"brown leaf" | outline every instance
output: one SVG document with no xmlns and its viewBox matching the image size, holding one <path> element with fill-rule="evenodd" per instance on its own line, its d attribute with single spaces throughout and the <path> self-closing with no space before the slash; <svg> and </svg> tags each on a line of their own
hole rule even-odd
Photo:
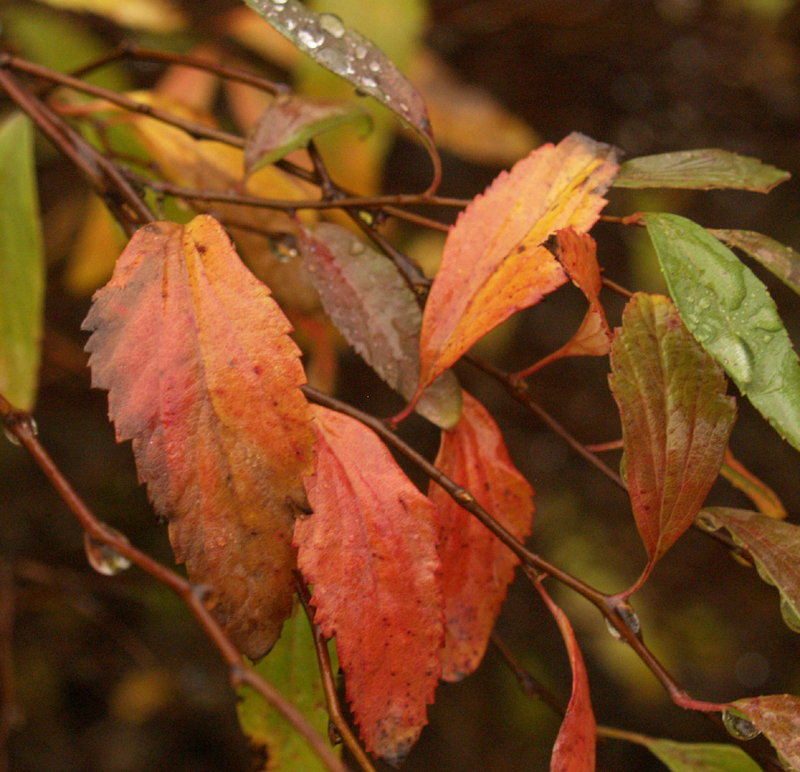
<svg viewBox="0 0 800 772">
<path fill-rule="evenodd" d="M 309 408 L 298 386 L 305 382 L 297 348 L 288 335 L 291 327 L 265 288 L 240 262 L 225 232 L 213 218 L 200 215 L 185 227 L 170 223 L 148 225 L 136 233 L 120 258 L 110 283 L 95 294 L 94 304 L 82 327 L 94 331 L 87 345 L 94 387 L 109 389 L 109 410 L 119 441 L 132 439 L 140 480 L 145 483 L 158 514 L 170 520 L 170 536 L 178 562 L 186 562 L 190 580 L 210 589 L 207 603 L 239 648 L 253 659 L 263 656 L 275 641 L 292 605 L 294 553 L 291 543 L 294 504 L 304 506 L 303 475 L 312 469 L 314 439 Z"/>
<path fill-rule="evenodd" d="M 493 628 L 519 559 L 472 515 L 458 505 L 438 486 L 431 482 L 429 497 L 436 507 L 440 525 L 439 555 L 442 562 L 441 582 L 445 605 L 445 644 L 442 654 L 444 680 L 457 681 L 473 672 L 482 660 Z M 521 542 L 530 534 L 534 509 L 532 487 L 511 462 L 499 429 L 487 410 L 474 398 L 464 391 L 462 417 L 452 431 L 444 432 L 435 465 L 456 483 L 473 492 L 477 501 Z"/>
<path fill-rule="evenodd" d="M 448 236 L 440 269 L 432 286 L 424 313 L 421 341 L 422 371 L 418 391 L 422 390 L 489 331 L 520 309 L 533 305 L 566 281 L 564 269 L 542 243 L 553 233 L 570 225 L 583 232 L 593 225 L 605 203 L 600 194 L 608 187 L 617 169 L 612 148 L 573 133 L 557 146 L 544 145 L 516 164 L 510 172 L 503 172 L 483 195 L 478 196 L 462 214 Z"/>
<path fill-rule="evenodd" d="M 536 581 L 535 585 L 555 619 L 567 647 L 573 674 L 573 685 L 571 697 L 558 735 L 553 750 L 550 768 L 551 772 L 595 772 L 596 723 L 592 708 L 587 675 L 584 662 L 571 625 L 566 615 L 551 599 L 540 582 Z"/>
<path fill-rule="evenodd" d="M 742 699 L 732 703 L 733 707 L 742 713 L 764 734 L 793 770 L 800 770 L 800 697 L 784 694 L 782 695 L 768 695 Z"/>
<path fill-rule="evenodd" d="M 656 562 L 692 524 L 719 471 L 735 417 L 735 400 L 726 395 L 726 383 L 722 370 L 685 328 L 675 306 L 666 297 L 639 293 L 630 300 L 623 315 L 623 327 L 616 332 L 611 354 L 612 373 L 608 379 L 620 410 L 626 463 L 626 477 L 637 526 L 650 560 L 638 583 L 625 594 L 633 592 L 646 578 Z"/>
<path fill-rule="evenodd" d="M 426 706 L 432 702 L 442 666 L 438 654 L 443 638 L 442 598 L 437 579 L 436 531 L 435 512 L 431 502 L 411 484 L 376 434 L 356 420 L 315 405 L 317 441 L 317 471 L 305 480 L 313 515 L 297 521 L 294 540 L 299 549 L 298 562 L 306 580 L 315 586 L 311 603 L 317 608 L 316 619 L 326 636 L 335 636 L 340 664 L 346 675 L 347 695 L 367 749 L 395 763 L 404 758 L 427 722 Z"/>
</svg>

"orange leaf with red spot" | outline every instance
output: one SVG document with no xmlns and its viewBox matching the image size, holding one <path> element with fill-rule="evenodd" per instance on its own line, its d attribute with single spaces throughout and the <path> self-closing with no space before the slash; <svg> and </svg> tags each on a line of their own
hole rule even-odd
<svg viewBox="0 0 800 772">
<path fill-rule="evenodd" d="M 483 657 L 493 628 L 519 559 L 472 515 L 458 505 L 438 486 L 431 482 L 429 496 L 437 508 L 441 530 L 439 553 L 442 564 L 441 581 L 445 605 L 445 644 L 442 654 L 444 680 L 456 681 L 473 672 Z M 474 398 L 464 391 L 462 417 L 453 429 L 444 433 L 435 466 L 460 485 L 473 492 L 478 502 L 520 541 L 530 534 L 534 509 L 532 487 L 512 464 L 499 429 L 487 410 Z"/>
<path fill-rule="evenodd" d="M 222 227 L 210 216 L 199 216 L 186 226 L 163 222 L 139 229 L 121 256 L 110 283 L 95 294 L 94 305 L 82 326 L 93 333 L 87 345 L 94 386 L 109 390 L 109 410 L 119 441 L 132 439 L 138 472 L 158 513 L 170 521 L 170 536 L 178 561 L 186 562 L 190 579 L 209 589 L 207 603 L 238 647 L 253 659 L 263 656 L 276 640 L 292 606 L 294 552 L 291 542 L 294 517 L 292 505 L 305 506 L 302 476 L 312 470 L 314 437 L 309 407 L 298 387 L 305 382 L 297 348 L 288 335 L 291 327 L 266 288 L 241 263 Z"/>
<path fill-rule="evenodd" d="M 503 172 L 483 195 L 478 196 L 462 214 L 448 236 L 440 269 L 432 286 L 425 310 L 422 327 L 420 392 L 490 330 L 519 310 L 532 305 L 566 281 L 565 271 L 543 244 L 556 231 L 569 226 L 585 232 L 595 223 L 605 202 L 602 196 L 618 169 L 612 148 L 578 134 L 572 134 L 556 146 L 544 145 L 516 164 L 510 172 Z"/>
<path fill-rule="evenodd" d="M 386 447 L 371 430 L 353 418 L 316 406 L 317 460 L 316 472 L 305 481 L 313 515 L 297 521 L 295 532 L 299 566 L 308 582 L 315 585 L 312 603 L 316 609 L 316 619 L 326 636 L 335 636 L 339 662 L 346 675 L 347 695 L 367 749 L 393 762 L 403 760 L 427 722 L 426 708 L 432 701 L 441 670 L 439 655 L 443 637 L 442 595 L 438 585 L 439 560 L 436 553 L 437 526 L 434 507 L 403 474 Z"/>
</svg>

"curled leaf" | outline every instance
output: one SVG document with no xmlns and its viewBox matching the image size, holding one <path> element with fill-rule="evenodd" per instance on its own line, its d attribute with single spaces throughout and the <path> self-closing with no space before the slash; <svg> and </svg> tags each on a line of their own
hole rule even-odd
<svg viewBox="0 0 800 772">
<path fill-rule="evenodd" d="M 177 561 L 186 563 L 190 579 L 208 589 L 207 604 L 239 648 L 252 658 L 261 658 L 274 643 L 292 607 L 294 552 L 291 543 L 294 506 L 306 506 L 302 475 L 311 472 L 314 440 L 309 407 L 298 387 L 305 382 L 297 348 L 288 335 L 291 327 L 266 288 L 242 265 L 223 229 L 212 217 L 201 215 L 185 226 L 161 222 L 139 229 L 121 256 L 110 283 L 97 292 L 83 328 L 94 332 L 88 342 L 93 386 L 109 390 L 109 410 L 119 441 L 132 439 L 138 472 L 158 513 L 169 520 L 170 535 Z"/>
<path fill-rule="evenodd" d="M 502 603 L 519 559 L 472 515 L 462 508 L 436 484 L 431 482 L 429 496 L 436 507 L 440 525 L 439 555 L 442 563 L 441 582 L 445 606 L 445 643 L 442 655 L 444 680 L 457 681 L 473 672 L 481 662 Z M 474 398 L 464 392 L 464 407 L 460 420 L 451 431 L 444 432 L 435 465 L 456 483 L 473 492 L 478 502 L 521 542 L 530 534 L 534 509 L 532 487 L 511 462 L 500 430 L 486 409 Z"/>
<path fill-rule="evenodd" d="M 392 111 L 413 128 L 427 149 L 435 167 L 434 181 L 429 190 L 437 188 L 441 175 L 441 163 L 435 146 L 425 105 L 418 92 L 380 48 L 355 30 L 348 28 L 338 16 L 330 13 L 319 14 L 295 0 L 246 0 L 247 4 L 318 64 L 354 85 L 358 92 L 369 95 Z"/>
<path fill-rule="evenodd" d="M 763 163 L 757 159 L 718 149 L 700 149 L 661 154 L 631 159 L 622 164 L 618 175 L 614 182 L 614 187 L 643 188 L 677 188 L 706 190 L 718 188 L 739 189 L 766 193 L 780 183 L 790 178 L 789 173 Z"/>
<path fill-rule="evenodd" d="M 611 352 L 612 373 L 608 378 L 620 411 L 626 463 L 626 477 L 637 526 L 650 560 L 642 576 L 628 594 L 642 584 L 656 562 L 692 524 L 711 486 L 718 475 L 735 417 L 735 401 L 726 395 L 726 382 L 720 367 L 699 345 L 684 326 L 674 305 L 665 297 L 638 293 L 628 302 L 623 315 L 623 327 L 617 331 Z"/>
<path fill-rule="evenodd" d="M 726 247 L 700 226 L 688 219 L 673 214 L 646 214 L 645 221 L 673 298 L 687 326 L 698 341 L 725 369 L 742 392 L 783 437 L 800 450 L 800 364 L 772 299 L 763 283 Z"/>
<path fill-rule="evenodd" d="M 756 561 L 759 573 L 763 579 L 778 588 L 781 596 L 781 611 L 788 626 L 796 632 L 800 632 L 800 526 L 745 510 L 715 507 L 704 509 L 702 515 L 713 523 L 724 526 L 731 534 L 737 543 L 747 549 Z"/>
<path fill-rule="evenodd" d="M 716 230 L 708 229 L 711 234 L 729 246 L 740 249 L 763 265 L 798 294 L 800 294 L 800 255 L 794 250 L 768 237 L 756 232 L 740 230 Z"/>
<path fill-rule="evenodd" d="M 478 196 L 460 216 L 448 235 L 441 266 L 431 289 L 424 313 L 421 340 L 422 371 L 418 391 L 422 390 L 489 331 L 521 309 L 533 305 L 566 281 L 564 269 L 542 243 L 557 230 L 570 226 L 584 232 L 594 224 L 605 202 L 601 195 L 610 183 L 617 169 L 612 148 L 578 134 L 572 134 L 556 146 L 544 145 L 516 164 L 510 172 L 503 172 L 482 195 Z"/>
<path fill-rule="evenodd" d="M 304 262 L 320 295 L 323 307 L 345 338 L 382 379 L 409 400 L 414 394 L 420 373 L 419 344 L 422 314 L 414 295 L 392 262 L 376 251 L 350 231 L 336 224 L 320 223 L 312 228 L 302 230 L 300 241 Z M 461 389 L 452 371 L 445 371 L 423 394 L 415 406 L 418 412 L 440 427 L 448 429 L 455 425 L 461 412 Z"/>
<path fill-rule="evenodd" d="M 247 139 L 244 151 L 244 164 L 247 175 L 284 157 L 293 150 L 304 147 L 317 135 L 347 122 L 357 122 L 363 131 L 369 131 L 371 120 L 370 115 L 357 106 L 345 102 L 317 100 L 293 95 L 279 95 L 266 107 L 253 127 Z"/>
<path fill-rule="evenodd" d="M 734 457 L 729 447 L 725 454 L 721 473 L 734 487 L 740 490 L 748 496 L 761 514 L 778 519 L 786 519 L 787 513 L 780 499 L 775 491 L 758 478 Z"/>
<path fill-rule="evenodd" d="M 437 579 L 439 560 L 436 554 L 436 518 L 432 503 L 413 486 L 376 435 L 356 419 L 316 406 L 317 462 L 315 473 L 305 479 L 313 514 L 296 522 L 295 541 L 299 549 L 298 564 L 308 582 L 314 585 L 312 603 L 316 609 L 316 620 L 327 637 L 335 636 L 340 665 L 346 674 L 347 695 L 367 749 L 395 763 L 405 758 L 427 721 L 426 708 L 432 701 L 441 670 L 439 655 L 443 636 L 442 598 Z"/>
</svg>

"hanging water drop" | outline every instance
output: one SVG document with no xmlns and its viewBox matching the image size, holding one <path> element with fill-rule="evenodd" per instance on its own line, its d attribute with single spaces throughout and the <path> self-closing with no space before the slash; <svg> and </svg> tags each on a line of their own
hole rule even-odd
<svg viewBox="0 0 800 772">
<path fill-rule="evenodd" d="M 38 426 L 35 420 L 32 416 L 26 414 L 18 413 L 11 416 L 11 420 L 21 425 L 25 425 L 33 435 L 38 435 Z M 21 443 L 17 436 L 11 431 L 5 423 L 3 423 L 3 432 L 7 440 L 12 444 L 21 447 Z"/>
<path fill-rule="evenodd" d="M 319 16 L 318 23 L 321 29 L 338 39 L 343 37 L 346 32 L 346 27 L 339 17 L 330 13 L 324 13 Z"/>
<path fill-rule="evenodd" d="M 722 719 L 725 726 L 730 735 L 740 740 L 751 740 L 761 733 L 759 729 L 747 718 L 740 712 L 734 709 L 728 709 L 722 712 Z"/>
<path fill-rule="evenodd" d="M 131 562 L 125 557 L 108 545 L 92 536 L 88 532 L 84 532 L 84 546 L 88 562 L 98 573 L 108 576 L 113 576 L 131 567 Z M 113 529 L 109 529 L 126 541 L 126 537 Z"/>
<path fill-rule="evenodd" d="M 781 614 L 785 623 L 792 631 L 800 633 L 800 615 L 797 610 L 786 597 L 782 593 L 780 603 L 780 608 Z"/>
<path fill-rule="evenodd" d="M 625 602 L 617 605 L 615 609 L 622 620 L 635 636 L 639 636 L 641 629 L 641 624 L 638 616 L 629 603 Z M 617 640 L 623 640 L 619 631 L 611 622 L 607 617 L 605 622 L 610 634 Z"/>
</svg>

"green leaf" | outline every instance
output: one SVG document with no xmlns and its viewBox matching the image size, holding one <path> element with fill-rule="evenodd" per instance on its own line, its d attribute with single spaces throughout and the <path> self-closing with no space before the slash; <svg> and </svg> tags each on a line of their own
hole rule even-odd
<svg viewBox="0 0 800 772">
<path fill-rule="evenodd" d="M 301 232 L 300 244 L 305 264 L 319 293 L 324 308 L 344 337 L 385 382 L 409 400 L 415 394 L 420 372 L 420 337 L 422 314 L 415 297 L 392 262 L 384 255 L 377 252 L 347 229 L 331 223 L 322 223 Z M 454 374 L 448 369 L 424 391 L 416 406 L 416 411 L 441 428 L 450 429 L 458 422 L 462 407 L 462 390 Z"/>
<path fill-rule="evenodd" d="M 323 67 L 351 83 L 359 93 L 369 95 L 393 112 L 415 130 L 431 156 L 435 169 L 434 189 L 438 184 L 441 172 L 439 156 L 434 143 L 426 107 L 420 95 L 399 69 L 378 46 L 355 30 L 348 28 L 339 17 L 331 13 L 317 13 L 296 0 L 245 0 L 247 4 L 302 51 Z"/>
<path fill-rule="evenodd" d="M 794 250 L 768 237 L 756 232 L 740 230 L 716 230 L 708 229 L 711 234 L 728 245 L 740 249 L 763 265 L 792 289 L 800 295 L 800 255 Z"/>
<path fill-rule="evenodd" d="M 730 704 L 753 724 L 756 730 L 762 732 L 778 752 L 784 766 L 788 769 L 800 772 L 800 700 L 797 696 L 785 694 L 781 695 L 768 695 L 742 699 Z"/>
<path fill-rule="evenodd" d="M 32 126 L 30 120 L 22 114 L 14 114 L 0 125 L 0 268 L 0 391 L 17 409 L 30 410 L 34 405 L 37 387 L 42 330 L 45 275 L 43 245 L 40 224 Z"/>
<path fill-rule="evenodd" d="M 766 193 L 778 184 L 790 178 L 789 173 L 763 163 L 757 159 L 718 149 L 697 149 L 635 158 L 622 164 L 619 174 L 614 183 L 615 187 L 640 188 L 677 188 L 706 190 L 719 188 L 740 189 Z"/>
<path fill-rule="evenodd" d="M 781 612 L 788 626 L 796 632 L 800 632 L 800 527 L 784 521 L 771 518 L 751 511 L 727 508 L 708 508 L 701 512 L 701 524 L 706 523 L 705 527 L 724 526 L 731 534 L 736 542 L 748 550 L 756 561 L 759 574 L 767 582 L 776 586 L 781 594 Z"/>
<path fill-rule="evenodd" d="M 296 608 L 291 618 L 284 624 L 281 636 L 269 654 L 256 665 L 256 670 L 285 697 L 299 709 L 317 731 L 325 737 L 328 729 L 328 715 L 311 628 L 304 614 Z M 325 766 L 304 740 L 288 722 L 257 693 L 249 687 L 242 687 L 239 691 L 238 715 L 240 724 L 255 751 L 264 758 L 264 763 L 253 768 L 259 770 L 284 770 L 288 772 L 314 772 L 325 770 Z"/>
<path fill-rule="evenodd" d="M 610 355 L 612 372 L 608 380 L 620 410 L 626 466 L 625 473 L 637 526 L 650 560 L 641 578 L 630 592 L 640 586 L 656 562 L 692 524 L 719 471 L 735 417 L 735 401 L 726 395 L 726 383 L 720 367 L 697 343 L 682 323 L 677 310 L 667 297 L 638 293 L 628 302 L 623 315 L 623 327 L 616 332 Z"/>
<path fill-rule="evenodd" d="M 673 772 L 762 772 L 761 768 L 741 749 L 733 745 L 713 743 L 684 743 L 660 739 L 642 738 L 641 744 L 646 747 Z"/>
<path fill-rule="evenodd" d="M 292 95 L 279 95 L 260 115 L 247 140 L 244 151 L 244 161 L 246 173 L 251 174 L 257 170 L 282 158 L 295 149 L 306 147 L 315 136 L 346 122 L 357 122 L 363 133 L 369 132 L 372 121 L 368 113 L 356 106 L 345 102 L 316 100 Z"/>
<path fill-rule="evenodd" d="M 772 299 L 763 283 L 728 249 L 703 228 L 688 219 L 673 214 L 646 214 L 644 218 L 673 298 L 688 328 L 707 351 L 720 362 L 739 388 L 780 434 L 800 450 L 800 364 Z"/>
</svg>

